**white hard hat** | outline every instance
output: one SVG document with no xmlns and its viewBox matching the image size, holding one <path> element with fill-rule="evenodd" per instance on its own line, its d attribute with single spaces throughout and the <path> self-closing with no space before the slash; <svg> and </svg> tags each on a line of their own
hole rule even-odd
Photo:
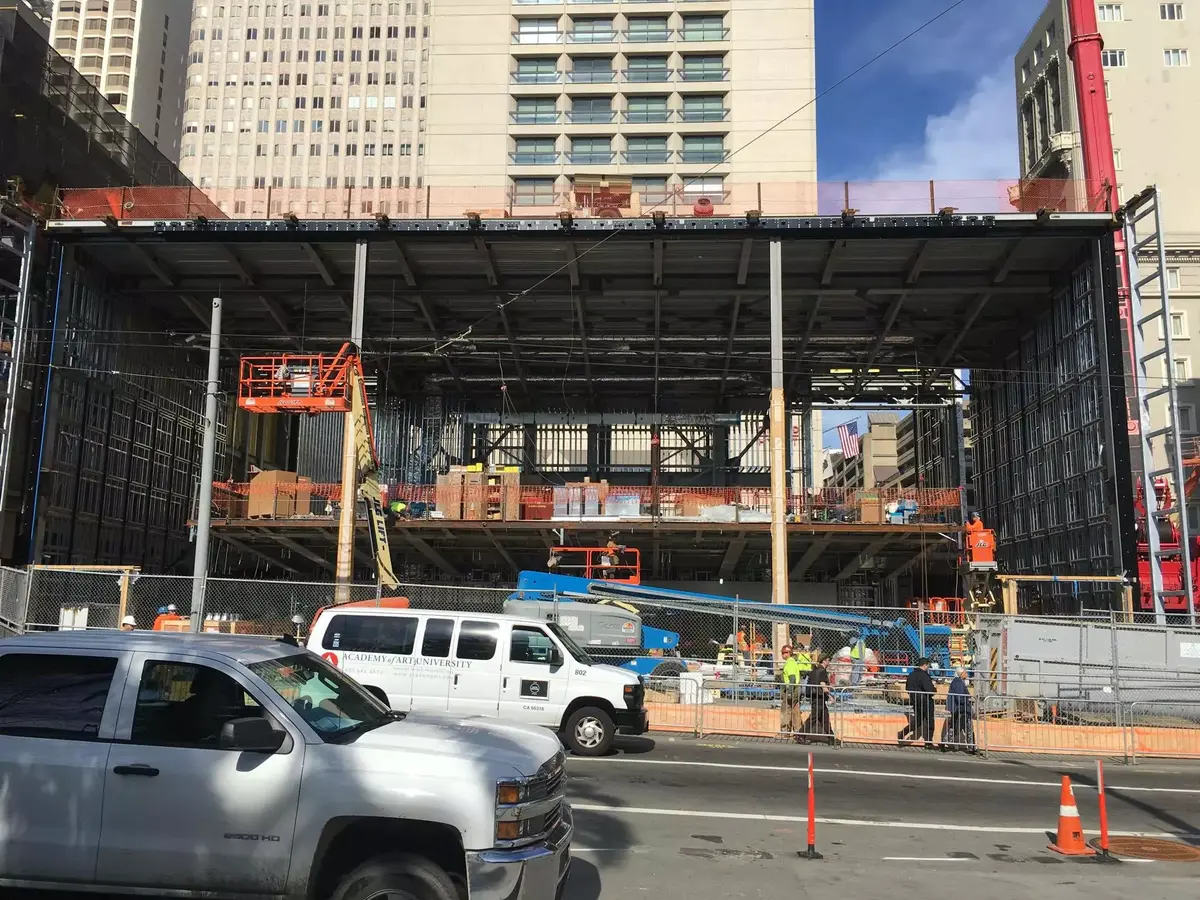
<svg viewBox="0 0 1200 900">
<path fill-rule="evenodd" d="M 135 617 L 131 615 L 127 615 L 122 619 L 121 624 L 124 625 L 136 626 L 136 621 Z"/>
</svg>

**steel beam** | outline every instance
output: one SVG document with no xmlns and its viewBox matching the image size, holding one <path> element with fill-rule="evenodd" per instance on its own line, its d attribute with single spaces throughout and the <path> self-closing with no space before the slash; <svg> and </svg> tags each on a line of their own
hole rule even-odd
<svg viewBox="0 0 1200 900">
<path fill-rule="evenodd" d="M 397 254 L 397 262 L 401 270 L 404 280 L 409 287 L 415 288 L 417 284 L 414 272 L 408 259 L 402 243 L 398 238 L 394 238 L 392 243 Z"/>
<path fill-rule="evenodd" d="M 498 286 L 499 282 L 498 275 L 490 249 L 487 243 L 483 237 L 476 237 L 474 240 L 474 246 L 484 267 L 485 273 L 489 286 L 494 287 Z"/>
<path fill-rule="evenodd" d="M 283 534 L 267 529 L 256 529 L 256 533 L 271 539 L 290 551 L 305 558 L 331 573 L 336 568 L 329 560 L 317 553 L 307 548 Z"/>
<path fill-rule="evenodd" d="M 414 548 L 437 566 L 445 573 L 454 578 L 461 579 L 465 577 L 437 551 L 433 548 L 422 538 L 414 534 L 409 529 L 399 528 L 400 532 L 404 537 Z"/>
<path fill-rule="evenodd" d="M 789 573 L 789 581 L 798 581 L 808 571 L 818 558 L 828 547 L 832 540 L 832 536 L 827 536 L 814 541 L 794 565 Z"/>
<path fill-rule="evenodd" d="M 860 553 L 856 554 L 850 563 L 846 564 L 835 577 L 834 581 L 839 581 L 849 577 L 857 571 L 867 559 L 884 549 L 892 540 L 892 535 L 885 535 L 864 548 Z"/>
<path fill-rule="evenodd" d="M 255 557 L 272 566 L 277 567 L 293 575 L 298 576 L 302 574 L 299 570 L 277 558 L 248 544 L 242 542 L 221 531 L 213 531 L 213 536 L 238 551 Z"/>
<path fill-rule="evenodd" d="M 731 541 L 725 553 L 719 568 L 718 577 L 722 579 L 727 579 L 731 578 L 736 566 L 748 543 L 745 532 L 741 532 L 735 539 Z"/>
<path fill-rule="evenodd" d="M 306 241 L 300 243 L 301 249 L 311 262 L 324 283 L 328 287 L 334 287 L 336 283 L 335 279 L 328 265 L 320 252 L 310 243 Z"/>
<path fill-rule="evenodd" d="M 754 238 L 745 238 L 742 242 L 736 279 L 736 282 L 739 287 L 745 286 L 747 279 L 754 246 Z"/>
</svg>

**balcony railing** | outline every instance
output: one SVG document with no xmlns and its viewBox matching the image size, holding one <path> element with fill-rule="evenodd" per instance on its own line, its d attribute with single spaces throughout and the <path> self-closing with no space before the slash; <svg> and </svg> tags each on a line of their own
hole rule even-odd
<svg viewBox="0 0 1200 900">
<path fill-rule="evenodd" d="M 562 43 L 564 39 L 563 33 L 559 32 L 516 32 L 511 35 L 513 44 L 533 45 L 546 44 L 555 44 Z"/>
<path fill-rule="evenodd" d="M 568 153 L 568 160 L 571 164 L 578 165 L 607 165 L 612 164 L 617 155 L 611 151 L 572 151 Z"/>
<path fill-rule="evenodd" d="M 527 165 L 531 166 L 544 165 L 554 165 L 559 162 L 560 154 L 555 151 L 544 152 L 540 151 L 518 151 L 510 154 L 510 160 L 513 165 Z"/>
<path fill-rule="evenodd" d="M 641 43 L 664 42 L 671 40 L 674 33 L 672 29 L 665 29 L 650 31 L 643 30 L 633 31 L 626 31 L 623 36 L 624 40 L 631 43 Z"/>
<path fill-rule="evenodd" d="M 617 73 L 611 69 L 607 71 L 572 71 L 567 73 L 567 80 L 572 83 L 591 83 L 595 84 L 604 83 L 610 83 L 616 80 Z"/>
<path fill-rule="evenodd" d="M 721 28 L 693 28 L 689 29 L 686 25 L 679 32 L 681 40 L 690 42 L 705 41 L 711 42 L 727 40 L 729 36 L 729 29 Z"/>
<path fill-rule="evenodd" d="M 728 151 L 724 150 L 690 149 L 685 148 L 680 153 L 680 160 L 685 163 L 717 163 L 724 162 L 728 155 Z"/>
<path fill-rule="evenodd" d="M 559 5 L 563 3 L 563 0 L 514 0 L 519 5 Z"/>
<path fill-rule="evenodd" d="M 728 80 L 729 69 L 723 69 L 719 70 L 711 69 L 692 69 L 684 68 L 679 72 L 681 80 L 691 82 L 719 82 Z"/>
<path fill-rule="evenodd" d="M 729 110 L 724 108 L 720 109 L 697 109 L 689 110 L 685 107 L 680 113 L 680 120 L 685 123 L 716 122 L 724 121 L 728 118 Z"/>
<path fill-rule="evenodd" d="M 587 44 L 604 43 L 610 43 L 615 42 L 618 38 L 618 32 L 615 30 L 607 31 L 572 31 L 567 34 L 568 41 L 572 43 L 583 43 Z"/>
<path fill-rule="evenodd" d="M 627 69 L 624 73 L 624 81 L 631 83 L 663 83 L 672 81 L 675 73 L 672 69 L 667 68 L 655 69 Z"/>
<path fill-rule="evenodd" d="M 616 114 L 613 110 L 603 111 L 573 111 L 567 112 L 567 120 L 572 124 L 607 124 L 614 121 Z"/>
<path fill-rule="evenodd" d="M 560 120 L 561 115 L 558 111 L 534 112 L 528 112 L 516 111 L 511 114 L 511 123 L 519 125 L 557 124 Z"/>
<path fill-rule="evenodd" d="M 629 164 L 663 164 L 671 162 L 675 156 L 674 152 L 666 149 L 656 149 L 652 150 L 628 150 L 624 155 L 624 161 Z"/>
<path fill-rule="evenodd" d="M 512 79 L 514 84 L 550 84 L 559 82 L 562 73 L 555 71 L 553 72 L 513 72 Z"/>
<path fill-rule="evenodd" d="M 624 121 L 631 124 L 656 124 L 674 121 L 675 110 L 665 109 L 628 110 L 623 113 Z"/>
</svg>

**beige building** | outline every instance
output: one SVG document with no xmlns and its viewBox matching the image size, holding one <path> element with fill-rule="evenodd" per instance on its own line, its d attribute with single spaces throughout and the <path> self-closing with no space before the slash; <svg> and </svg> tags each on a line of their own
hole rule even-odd
<svg viewBox="0 0 1200 900">
<path fill-rule="evenodd" d="M 430 0 L 399 2 L 257 2 L 205 0 L 194 7 L 188 53 L 187 88 L 180 167 L 231 215 L 260 217 L 288 212 L 310 217 L 357 217 L 379 213 L 406 214 L 422 186 Z"/>
<path fill-rule="evenodd" d="M 82 75 L 103 93 L 107 100 L 150 140 L 173 162 L 179 160 L 181 124 L 184 101 L 184 78 L 191 0 L 57 0 L 53 7 L 51 30 L 53 47 L 79 70 Z"/>
<path fill-rule="evenodd" d="M 1171 308 L 1175 375 L 1179 387 L 1178 428 L 1185 439 L 1200 432 L 1200 390 L 1196 380 L 1200 359 L 1200 168 L 1195 147 L 1200 133 L 1200 57 L 1200 2 L 1161 2 L 1154 0 L 1097 3 L 1098 24 L 1104 42 L 1102 54 L 1118 185 L 1118 202 L 1130 198 L 1152 183 L 1160 186 L 1167 261 L 1167 289 Z M 1023 176 L 1083 181 L 1083 166 L 1075 89 L 1068 49 L 1070 34 L 1065 0 L 1051 0 L 1014 59 Z M 1144 274 L 1157 265 L 1156 259 L 1138 259 Z M 1151 424 L 1158 428 L 1165 422 L 1165 411 Z M 1193 509 L 1193 521 L 1200 526 L 1200 509 Z M 1147 350 L 1161 347 L 1161 336 Z"/>
<path fill-rule="evenodd" d="M 796 207 L 797 184 L 816 180 L 815 105 L 806 106 L 815 96 L 813 0 L 631 0 L 556 2 L 541 0 L 437 0 L 431 21 L 436 38 L 431 45 L 427 177 L 436 194 L 460 205 L 473 195 L 477 206 L 502 208 L 549 206 L 638 214 L 652 207 L 689 212 L 698 204 L 770 211 L 773 198 Z"/>
</svg>

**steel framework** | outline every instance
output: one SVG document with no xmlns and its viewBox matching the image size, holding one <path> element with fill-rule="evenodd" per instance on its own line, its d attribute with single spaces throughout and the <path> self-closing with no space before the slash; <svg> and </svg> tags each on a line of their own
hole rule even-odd
<svg viewBox="0 0 1200 900">
<path fill-rule="evenodd" d="M 1192 625 L 1197 620 L 1191 561 L 1191 540 L 1186 504 L 1186 482 L 1178 420 L 1178 400 L 1171 310 L 1162 227 L 1161 198 L 1156 186 L 1151 186 L 1128 202 L 1124 208 L 1134 357 L 1137 365 L 1137 389 L 1142 460 L 1139 491 L 1145 509 L 1150 587 L 1156 621 L 1162 625 L 1166 620 L 1166 599 L 1179 597 Z M 1174 487 L 1174 505 L 1160 508 L 1154 481 L 1167 476 Z M 1181 572 L 1180 589 L 1165 586 L 1162 561 L 1177 559 Z M 1157 527 L 1161 523 L 1178 529 L 1179 541 L 1164 546 Z M 1157 344 L 1156 335 L 1147 336 L 1146 327 L 1158 328 L 1162 345 L 1149 350 L 1147 344 Z M 1165 376 L 1153 375 L 1151 365 L 1161 358 Z"/>
</svg>

